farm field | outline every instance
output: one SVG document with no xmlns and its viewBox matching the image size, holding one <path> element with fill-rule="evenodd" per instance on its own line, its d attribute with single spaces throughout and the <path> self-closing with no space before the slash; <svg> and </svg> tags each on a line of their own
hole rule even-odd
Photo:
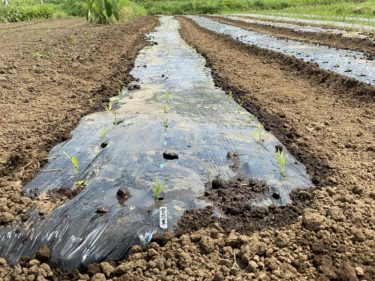
<svg viewBox="0 0 375 281">
<path fill-rule="evenodd" d="M 90 23 L 81 18 L 40 20 L 14 23 L 0 23 L 0 280 L 375 280 L 375 138 L 375 45 L 372 26 L 325 25 L 319 21 L 289 20 L 240 13 L 204 15 L 191 15 L 145 16 L 106 25 Z"/>
</svg>

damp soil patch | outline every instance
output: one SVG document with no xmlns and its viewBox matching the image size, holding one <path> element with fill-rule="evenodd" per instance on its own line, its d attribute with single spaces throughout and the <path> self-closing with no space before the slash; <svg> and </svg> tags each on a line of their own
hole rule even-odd
<svg viewBox="0 0 375 281">
<path fill-rule="evenodd" d="M 265 194 L 269 192 L 269 188 L 264 181 L 257 181 L 238 175 L 227 181 L 217 178 L 206 184 L 205 191 L 201 198 L 214 205 L 201 209 L 189 210 L 185 212 L 178 224 L 177 235 L 180 235 L 203 228 L 212 226 L 218 223 L 225 232 L 228 233 L 233 230 L 244 234 L 266 228 L 280 228 L 293 223 L 298 217 L 302 215 L 303 209 L 308 206 L 313 198 L 312 193 L 313 189 L 305 190 L 296 189 L 289 195 L 292 201 L 291 204 L 279 206 L 272 204 L 268 206 L 257 206 L 255 203 L 263 198 Z M 275 200 L 280 197 L 279 193 L 273 192 L 270 194 Z"/>
</svg>

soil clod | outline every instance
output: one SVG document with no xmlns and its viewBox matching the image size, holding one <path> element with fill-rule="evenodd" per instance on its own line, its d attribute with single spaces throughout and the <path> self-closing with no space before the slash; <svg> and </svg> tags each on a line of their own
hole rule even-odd
<svg viewBox="0 0 375 281">
<path fill-rule="evenodd" d="M 51 252 L 47 244 L 45 244 L 41 246 L 37 252 L 35 257 L 39 260 L 43 262 L 48 262 L 50 260 L 51 256 Z"/>
<path fill-rule="evenodd" d="M 105 207 L 99 207 L 96 211 L 96 213 L 101 214 L 103 214 L 108 213 L 109 209 Z"/>
<path fill-rule="evenodd" d="M 171 150 L 166 150 L 168 151 L 163 152 L 163 158 L 167 160 L 174 160 L 179 159 L 179 157 L 177 153 Z"/>
<path fill-rule="evenodd" d="M 131 194 L 129 189 L 127 188 L 123 187 L 121 188 L 117 191 L 117 195 L 120 199 L 125 201 L 130 198 Z"/>
</svg>

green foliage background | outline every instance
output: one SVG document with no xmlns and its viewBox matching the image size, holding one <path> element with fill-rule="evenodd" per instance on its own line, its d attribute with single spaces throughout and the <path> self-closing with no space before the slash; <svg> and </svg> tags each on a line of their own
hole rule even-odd
<svg viewBox="0 0 375 281">
<path fill-rule="evenodd" d="M 135 17 L 150 14 L 195 14 L 218 13 L 244 12 L 303 14 L 312 14 L 330 17 L 339 16 L 375 17 L 375 0 L 132 0 L 118 0 L 119 16 L 121 20 L 126 20 Z M 36 19 L 57 18 L 87 15 L 86 0 L 9 0 L 9 5 L 5 6 L 0 4 L 0 22 L 12 22 Z"/>
<path fill-rule="evenodd" d="M 35 19 L 61 18 L 70 17 L 87 17 L 87 9 L 86 0 L 46 0 L 42 1 L 38 0 L 9 0 L 9 5 L 5 6 L 0 3 L 0 22 L 12 22 L 25 21 Z M 117 0 L 119 9 L 119 19 L 124 20 L 139 16 L 147 15 L 147 12 L 144 7 L 129 0 Z"/>
</svg>

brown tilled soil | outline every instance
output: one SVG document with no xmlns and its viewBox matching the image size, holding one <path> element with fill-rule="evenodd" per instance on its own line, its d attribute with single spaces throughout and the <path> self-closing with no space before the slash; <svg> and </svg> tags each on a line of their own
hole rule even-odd
<svg viewBox="0 0 375 281">
<path fill-rule="evenodd" d="M 82 116 L 101 108 L 103 103 L 107 101 L 109 96 L 115 95 L 120 87 L 131 81 L 129 74 L 138 51 L 146 45 L 144 35 L 152 30 L 159 21 L 152 17 L 146 17 L 125 23 L 101 26 L 88 24 L 82 19 L 58 20 L 11 24 L 0 24 L 0 133 L 0 226 L 23 218 L 24 214 L 32 204 L 36 203 L 42 214 L 59 204 L 61 198 L 52 202 L 46 198 L 34 200 L 22 195 L 22 185 L 45 164 L 48 151 L 54 144 L 69 138 L 69 133 L 76 125 Z"/>
<path fill-rule="evenodd" d="M 338 34 L 320 33 L 310 33 L 298 31 L 286 28 L 263 25 L 252 23 L 245 22 L 238 20 L 234 20 L 216 16 L 208 16 L 210 18 L 225 24 L 229 24 L 235 26 L 245 29 L 262 33 L 279 37 L 280 38 L 300 41 L 304 42 L 324 45 L 336 48 L 346 49 L 365 52 L 369 54 L 371 57 L 375 56 L 375 44 L 373 40 L 364 38 L 354 38 L 344 37 Z"/>
<path fill-rule="evenodd" d="M 154 242 L 143 249 L 137 245 L 133 249 L 133 254 L 125 261 L 95 263 L 80 272 L 76 270 L 70 274 L 61 274 L 48 266 L 48 250 L 42 248 L 36 259 L 25 259 L 14 268 L 8 265 L 5 260 L 0 259 L 0 276 L 7 280 L 215 280 L 375 280 L 375 198 L 374 181 L 375 147 L 374 88 L 318 69 L 315 65 L 305 64 L 300 61 L 253 47 L 243 45 L 229 38 L 201 29 L 189 20 L 180 17 L 183 26 L 181 32 L 184 39 L 206 57 L 218 85 L 233 92 L 233 96 L 262 121 L 265 125 L 306 167 L 317 188 L 296 197 L 294 207 L 295 215 L 286 226 L 278 225 L 256 230 L 239 228 L 228 233 L 229 228 L 237 228 L 236 224 L 222 221 L 212 222 L 210 213 L 203 211 L 199 220 L 207 222 L 206 227 L 180 235 L 169 234 L 154 238 Z M 235 183 L 214 182 L 207 188 L 206 197 L 231 216 L 237 205 L 231 200 Z M 267 188 L 264 184 L 250 181 L 239 192 L 243 200 L 251 200 Z M 271 221 L 275 207 L 267 211 L 260 211 L 259 217 L 268 217 Z M 203 225 L 191 225 L 192 230 Z"/>
</svg>

